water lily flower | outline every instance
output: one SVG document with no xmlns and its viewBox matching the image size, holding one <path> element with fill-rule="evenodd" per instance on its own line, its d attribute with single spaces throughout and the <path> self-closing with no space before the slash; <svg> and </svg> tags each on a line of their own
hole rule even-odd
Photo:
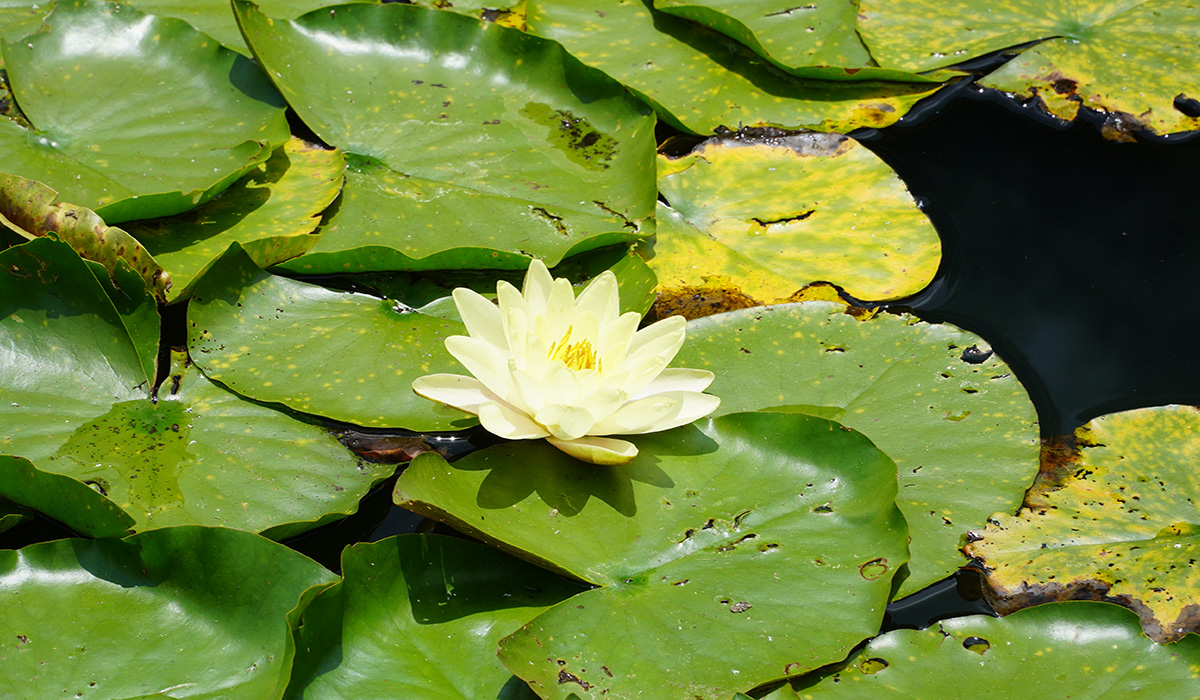
<svg viewBox="0 0 1200 700">
<path fill-rule="evenodd" d="M 652 433 L 687 424 L 715 410 L 721 400 L 702 391 L 715 379 L 712 371 L 667 367 L 685 340 L 686 322 L 682 316 L 669 317 L 638 331 L 640 316 L 634 312 L 620 314 L 616 275 L 607 270 L 599 275 L 577 297 L 568 279 L 553 279 L 543 262 L 532 261 L 521 292 L 504 280 L 497 284 L 498 305 L 467 288 L 454 289 L 453 297 L 469 335 L 446 338 L 446 348 L 473 376 L 436 374 L 418 378 L 412 385 L 417 394 L 478 416 L 485 430 L 508 439 L 544 439 L 576 459 L 603 465 L 625 464 L 635 457 L 638 449 L 628 441 L 606 436 Z"/>
</svg>

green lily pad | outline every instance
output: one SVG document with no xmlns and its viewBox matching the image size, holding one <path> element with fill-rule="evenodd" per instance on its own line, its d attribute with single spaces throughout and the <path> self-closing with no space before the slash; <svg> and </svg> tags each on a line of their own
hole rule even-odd
<svg viewBox="0 0 1200 700">
<path fill-rule="evenodd" d="M 215 199 L 187 213 L 174 217 L 127 223 L 125 228 L 147 247 L 163 267 L 170 271 L 174 282 L 167 296 L 169 302 L 189 297 L 201 273 L 234 242 L 238 242 L 257 265 L 266 268 L 300 255 L 315 244 L 318 237 L 312 234 L 320 220 L 320 215 L 339 193 L 343 177 L 344 161 L 340 152 L 321 148 L 293 138 L 264 163 L 258 166 Z"/>
<path fill-rule="evenodd" d="M 927 324 L 909 316 L 882 314 L 860 321 L 835 304 L 815 302 L 729 312 L 689 322 L 688 339 L 675 360 L 678 365 L 714 371 L 716 379 L 707 391 L 723 398 L 717 414 L 749 410 L 797 411 L 831 418 L 862 432 L 895 461 L 901 491 L 897 501 L 910 526 L 912 560 L 898 595 L 910 594 L 948 575 L 965 562 L 958 552 L 968 529 L 997 511 L 1015 511 L 1038 470 L 1039 444 L 1035 409 L 1012 371 L 974 335 L 947 324 Z"/>
<path fill-rule="evenodd" d="M 450 464 L 432 452 L 418 456 L 396 482 L 395 502 L 512 552 L 600 586 L 550 609 L 501 642 L 501 661 L 544 698 L 728 698 L 736 691 L 842 659 L 853 645 L 877 631 L 894 574 L 906 559 L 906 529 L 895 504 L 894 464 L 860 434 L 812 416 L 761 413 L 728 416 L 661 433 L 632 436 L 640 455 L 627 465 L 600 468 L 573 460 L 542 441 L 516 441 L 489 447 Z M 715 644 L 713 639 L 737 639 L 737 645 Z"/>
<path fill-rule="evenodd" d="M 876 80 L 912 82 L 940 82 L 940 80 L 903 71 L 878 68 L 856 31 L 858 0 L 841 0 L 799 5 L 792 0 L 654 0 L 654 9 L 700 23 L 745 45 L 779 68 L 798 76 L 831 80 Z M 943 80 L 949 76 L 937 76 Z"/>
<path fill-rule="evenodd" d="M 6 153 L 5 171 L 48 184 L 66 200 L 94 210 L 109 223 L 180 213 L 216 194 L 270 155 L 271 151 L 287 139 L 288 129 L 277 94 L 256 66 L 181 21 L 148 16 L 126 5 L 96 0 L 60 0 L 45 21 L 49 29 L 15 41 L 1 41 L 11 89 L 33 130 L 0 118 L 0 151 Z"/>
<path fill-rule="evenodd" d="M 443 348 L 446 336 L 466 333 L 463 324 L 400 308 L 396 302 L 363 294 L 348 293 L 265 273 L 235 244 L 217 260 L 196 287 L 188 318 L 190 355 L 207 376 L 254 400 L 280 403 L 295 410 L 370 427 L 400 427 L 421 431 L 444 430 L 474 426 L 474 418 L 454 409 L 437 406 L 412 392 L 412 380 L 427 374 L 456 371 L 460 366 Z"/>
<path fill-rule="evenodd" d="M 5 532 L 25 521 L 30 518 L 25 509 L 11 504 L 0 502 L 0 533 Z"/>
<path fill-rule="evenodd" d="M 59 194 L 42 183 L 13 175 L 0 174 L 0 222 L 26 239 L 52 235 L 72 246 L 81 256 L 100 263 L 112 274 L 116 273 L 118 260 L 123 261 L 138 273 L 157 298 L 165 298 L 166 291 L 171 285 L 171 277 L 146 249 L 125 230 L 109 226 L 92 210 L 63 202 L 56 202 Z"/>
<path fill-rule="evenodd" d="M 915 83 L 805 79 L 793 76 L 758 58 L 737 42 L 698 24 L 651 9 L 648 0 L 527 0 L 527 31 L 559 42 L 578 59 L 605 72 L 648 101 L 664 119 L 682 129 L 696 133 L 711 133 L 720 128 L 774 126 L 843 132 L 859 127 L 883 127 L 895 122 L 917 101 L 941 86 L 924 81 Z"/>
<path fill-rule="evenodd" d="M 944 698 L 984 697 L 1002 700 L 1025 698 L 1087 698 L 1097 700 L 1151 700 L 1200 697 L 1200 638 L 1191 636 L 1174 645 L 1159 645 L 1143 637 L 1133 614 L 1118 607 L 1101 603 L 1074 602 L 1039 606 L 999 619 L 984 615 L 946 619 L 927 630 L 894 630 L 875 639 L 851 659 L 846 668 L 813 684 L 814 679 L 801 679 L 797 696 L 806 700 Z"/>
<path fill-rule="evenodd" d="M 288 21 L 270 18 L 242 0 L 234 8 L 255 54 L 303 120 L 324 140 L 347 152 L 346 184 L 314 250 L 285 266 L 292 271 L 317 273 L 456 268 L 524 268 L 533 256 L 553 265 L 568 254 L 645 237 L 655 201 L 653 119 L 648 110 L 606 75 L 580 65 L 556 44 L 507 28 L 455 14 L 400 4 L 350 4 Z"/>
<path fill-rule="evenodd" d="M 948 65 L 990 52 L 1036 40 L 1045 39 L 981 81 L 983 85 L 1030 97 L 1039 97 L 1052 114 L 1070 121 L 1081 105 L 1110 113 L 1115 135 L 1142 128 L 1161 134 L 1200 129 L 1200 118 L 1175 106 L 1176 97 L 1195 100 L 1200 94 L 1191 76 L 1200 71 L 1200 21 L 1195 6 L 1170 0 L 1131 0 L 1119 3 L 1020 0 L 999 4 L 978 0 L 958 4 L 953 11 L 919 0 L 862 0 L 860 32 L 875 58 L 884 66 L 917 71 Z"/>
<path fill-rule="evenodd" d="M 661 227 L 650 261 L 666 297 L 685 295 L 693 289 L 720 284 L 761 304 L 783 302 L 816 281 L 834 282 L 858 299 L 894 299 L 918 292 L 933 279 L 941 259 L 939 236 L 895 173 L 873 153 L 847 137 L 830 134 L 799 134 L 756 142 L 717 138 L 708 140 L 682 158 L 659 157 L 659 189 L 672 209 L 660 209 Z"/>
<path fill-rule="evenodd" d="M 328 431 L 243 399 L 209 382 L 181 356 L 154 400 L 149 397 L 149 383 L 125 324 L 84 262 L 63 243 L 40 239 L 0 252 L 0 425 L 0 452 L 21 455 L 41 470 L 89 483 L 134 518 L 136 530 L 182 524 L 210 524 L 264 531 L 280 538 L 355 510 L 359 499 L 372 484 L 392 472 L 389 466 L 360 464 Z"/>
<path fill-rule="evenodd" d="M 1050 600 L 1085 598 L 1113 602 L 1133 608 L 1149 636 L 1159 642 L 1174 641 L 1200 629 L 1200 573 L 1189 563 L 1200 556 L 1200 491 L 1195 476 L 1196 457 L 1200 452 L 1200 410 L 1189 406 L 1165 406 L 1112 414 L 1095 419 L 1077 432 L 1080 450 L 1077 460 L 1062 467 L 1056 478 L 1044 479 L 1029 493 L 1019 515 L 994 514 L 965 551 L 982 563 L 995 607 L 1004 612 Z"/>
<path fill-rule="evenodd" d="M 24 458 L 0 454 L 0 498 L 39 511 L 88 537 L 117 537 L 127 535 L 135 521 L 118 506 L 94 488 L 69 477 L 41 471 Z"/>
<path fill-rule="evenodd" d="M 306 610 L 296 637 L 298 651 L 288 698 L 337 699 L 418 698 L 425 700 L 460 700 L 536 698 L 516 679 L 496 659 L 497 641 L 542 611 L 580 591 L 585 587 L 485 546 L 456 538 L 413 534 L 352 546 L 342 552 L 343 581 L 322 592 Z"/>
<path fill-rule="evenodd" d="M 122 540 L 58 540 L 0 554 L 0 696 L 16 698 L 83 697 L 128 698 L 172 697 L 269 699 L 282 697 L 295 654 L 291 633 L 301 610 L 317 589 L 336 578 L 316 563 L 291 550 L 250 533 L 214 528 L 186 527 L 144 533 Z"/>
</svg>

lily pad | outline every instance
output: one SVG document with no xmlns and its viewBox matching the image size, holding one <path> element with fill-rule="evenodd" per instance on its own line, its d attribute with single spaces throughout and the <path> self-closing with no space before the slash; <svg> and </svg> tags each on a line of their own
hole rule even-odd
<svg viewBox="0 0 1200 700">
<path fill-rule="evenodd" d="M 10 120 L 0 118 L 0 151 L 6 153 L 5 171 L 48 184 L 66 200 L 93 210 L 109 223 L 180 213 L 213 196 L 270 155 L 271 151 L 287 139 L 288 129 L 278 95 L 257 67 L 180 20 L 158 18 L 117 3 L 94 0 L 60 0 L 45 20 L 49 29 L 18 40 L 1 42 L 12 92 L 33 128 L 29 130 Z"/>
<path fill-rule="evenodd" d="M 990 52 L 1037 40 L 1044 40 L 981 81 L 983 85 L 1030 97 L 1039 97 L 1051 113 L 1063 119 L 1072 120 L 1081 105 L 1109 113 L 1122 124 L 1113 124 L 1115 134 L 1140 129 L 1161 134 L 1200 129 L 1200 117 L 1179 107 L 1176 98 L 1194 102 L 1200 95 L 1190 76 L 1200 71 L 1200 16 L 1194 6 L 1172 0 L 1131 0 L 1119 3 L 1021 0 L 999 4 L 978 0 L 961 3 L 949 14 L 943 7 L 918 0 L 862 0 L 860 31 L 872 54 L 883 66 L 918 71 L 949 65 Z"/>
<path fill-rule="evenodd" d="M 749 410 L 799 411 L 833 419 L 862 432 L 896 462 L 901 495 L 896 499 L 910 526 L 912 559 L 898 595 L 908 595 L 950 574 L 965 562 L 958 552 L 968 529 L 998 510 L 1015 511 L 1038 469 L 1039 443 L 1035 409 L 1011 369 L 976 336 L 947 324 L 927 324 L 909 316 L 882 314 L 861 321 L 845 312 L 845 306 L 820 301 L 731 312 L 689 322 L 687 340 L 676 359 L 677 365 L 712 370 L 717 378 L 707 391 L 723 398 L 717 414 Z"/>
<path fill-rule="evenodd" d="M 154 401 L 134 344 L 119 314 L 83 261 L 63 243 L 40 239 L 0 252 L 0 425 L 0 452 L 24 456 L 41 470 L 89 483 L 135 519 L 134 530 L 181 524 L 214 524 L 271 533 L 279 538 L 353 511 L 368 487 L 391 472 L 388 466 L 360 464 L 329 432 L 245 400 L 209 382 L 181 356 Z"/>
<path fill-rule="evenodd" d="M 1025 698 L 1087 698 L 1097 700 L 1146 700 L 1200 698 L 1200 637 L 1191 636 L 1174 645 L 1162 646 L 1144 638 L 1132 613 L 1115 606 L 1088 601 L 1038 606 L 1001 619 L 980 615 L 943 620 L 928 630 L 896 630 L 876 638 L 850 660 L 846 668 L 813 684 L 813 679 L 800 680 L 798 696 L 804 700 L 946 698 L 981 696 L 1001 700 Z"/>
<path fill-rule="evenodd" d="M 69 244 L 83 257 L 100 263 L 112 274 L 116 273 L 118 260 L 123 261 L 138 273 L 158 298 L 165 298 L 166 291 L 171 285 L 171 277 L 146 249 L 125 230 L 109 226 L 92 210 L 63 202 L 56 202 L 58 196 L 56 192 L 42 183 L 13 175 L 0 174 L 0 222 L 29 241 L 37 237 L 51 235 Z"/>
<path fill-rule="evenodd" d="M 659 157 L 659 189 L 672 208 L 659 211 L 663 222 L 649 263 L 659 276 L 663 294 L 669 298 L 689 294 L 694 289 L 722 285 L 761 304 L 783 302 L 814 281 L 834 282 L 858 299 L 894 299 L 918 292 L 933 279 L 941 259 L 939 236 L 896 174 L 873 153 L 845 136 L 809 133 L 752 142 L 714 137 L 683 157 Z"/>
<path fill-rule="evenodd" d="M 66 476 L 40 471 L 26 459 L 0 454 L 0 498 L 39 511 L 88 537 L 115 537 L 127 535 L 136 521 L 95 488 Z"/>
<path fill-rule="evenodd" d="M 485 546 L 450 537 L 413 534 L 350 547 L 342 552 L 343 581 L 322 592 L 305 611 L 296 639 L 299 649 L 287 698 L 336 699 L 419 698 L 423 700 L 460 700 L 536 698 L 522 682 L 512 676 L 495 657 L 498 640 L 542 611 L 580 591 L 585 587 Z"/>
<path fill-rule="evenodd" d="M 234 242 L 239 243 L 256 264 L 265 268 L 300 255 L 315 244 L 318 237 L 312 234 L 320 220 L 320 215 L 339 193 L 343 177 L 344 162 L 341 152 L 319 148 L 294 137 L 264 163 L 259 165 L 215 199 L 187 213 L 174 217 L 128 223 L 125 227 L 153 253 L 158 263 L 171 272 L 174 283 L 166 297 L 169 302 L 189 297 L 200 274 Z"/>
<path fill-rule="evenodd" d="M 843 132 L 859 127 L 883 127 L 895 122 L 917 101 L 941 86 L 925 81 L 914 83 L 804 79 L 793 76 L 760 59 L 742 45 L 704 26 L 651 9 L 649 0 L 527 0 L 527 31 L 559 42 L 578 59 L 605 72 L 648 101 L 665 120 L 692 133 L 711 133 L 720 128 L 773 126 Z"/>
<path fill-rule="evenodd" d="M 5 697 L 88 697 L 125 698 L 176 697 L 281 698 L 295 654 L 290 630 L 316 587 L 330 584 L 336 578 L 309 558 L 253 534 L 216 528 L 184 527 L 144 533 L 122 540 L 61 540 L 0 552 L 0 693 Z"/>
<path fill-rule="evenodd" d="M 1194 473 L 1200 449 L 1200 410 L 1189 406 L 1166 406 L 1106 415 L 1076 431 L 1080 454 L 1029 491 L 1024 508 L 1016 517 L 998 512 L 965 551 L 984 566 L 994 606 L 1004 612 L 1050 600 L 1085 598 L 1114 602 L 1132 608 L 1140 618 L 1147 635 L 1160 642 L 1174 641 L 1200 629 L 1200 574 L 1191 563 L 1200 557 L 1200 489 Z"/>
<path fill-rule="evenodd" d="M 369 427 L 401 427 L 420 431 L 445 430 L 475 425 L 475 419 L 453 409 L 437 406 L 412 392 L 412 381 L 425 374 L 455 371 L 460 367 L 443 347 L 446 336 L 466 333 L 464 325 L 398 307 L 396 302 L 368 295 L 342 292 L 265 273 L 235 243 L 211 268 L 197 286 L 188 317 L 190 354 L 206 376 L 258 401 L 277 402 L 299 411 Z"/>
<path fill-rule="evenodd" d="M 802 5 L 790 0 L 654 0 L 654 9 L 703 24 L 745 45 L 779 68 L 798 76 L 831 80 L 884 80 L 910 82 L 942 82 L 937 79 L 897 70 L 878 68 L 856 31 L 859 2 L 855 0 L 830 0 Z"/>
<path fill-rule="evenodd" d="M 292 271 L 317 273 L 481 267 L 518 269 L 535 256 L 553 265 L 568 254 L 643 237 L 654 207 L 654 120 L 647 109 L 607 76 L 579 64 L 558 45 L 508 28 L 451 13 L 400 4 L 354 4 L 321 10 L 290 21 L 269 18 L 248 2 L 234 3 L 242 28 L 257 56 L 304 122 L 325 141 L 347 152 L 346 184 L 341 200 L 322 228 L 322 239 L 312 251 L 285 266 Z"/>
<path fill-rule="evenodd" d="M 501 642 L 501 661 L 544 698 L 727 698 L 738 691 L 842 659 L 853 645 L 877 631 L 894 574 L 906 559 L 906 529 L 895 504 L 894 464 L 860 434 L 816 417 L 762 413 L 728 416 L 660 433 L 630 437 L 640 453 L 627 465 L 601 468 L 573 460 L 542 441 L 516 441 L 489 447 L 450 464 L 432 452 L 418 456 L 396 482 L 395 502 L 524 557 L 601 586 L 550 609 Z M 713 644 L 713 639 L 737 639 L 737 645 Z"/>
</svg>

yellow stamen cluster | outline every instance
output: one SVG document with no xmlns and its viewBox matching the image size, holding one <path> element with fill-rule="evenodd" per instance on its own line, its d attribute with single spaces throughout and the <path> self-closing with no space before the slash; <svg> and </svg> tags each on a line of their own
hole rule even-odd
<svg viewBox="0 0 1200 700">
<path fill-rule="evenodd" d="M 600 361 L 595 350 L 589 340 L 585 338 L 574 343 L 570 342 L 573 328 L 569 326 L 562 338 L 550 346 L 548 353 L 549 359 L 560 361 L 572 370 L 594 369 L 598 371 L 601 369 Z"/>
</svg>

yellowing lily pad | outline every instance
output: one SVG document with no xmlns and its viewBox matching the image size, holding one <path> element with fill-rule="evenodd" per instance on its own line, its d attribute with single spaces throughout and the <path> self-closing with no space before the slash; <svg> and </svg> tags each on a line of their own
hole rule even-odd
<svg viewBox="0 0 1200 700">
<path fill-rule="evenodd" d="M 1039 97 L 1051 113 L 1063 119 L 1072 120 L 1081 105 L 1112 114 L 1111 136 L 1128 138 L 1128 131 L 1142 129 L 1162 134 L 1200 129 L 1200 117 L 1177 106 L 1176 99 L 1197 100 L 1200 93 L 1193 78 L 1200 70 L 1200 7 L 1175 0 L 1137 0 L 1084 2 L 1023 0 L 1001 3 L 976 0 L 956 4 L 952 13 L 943 6 L 919 0 L 863 0 L 860 33 L 880 65 L 916 72 L 949 65 L 977 56 L 1036 40 L 1044 40 L 980 81 L 983 85 L 1030 97 Z"/>
<path fill-rule="evenodd" d="M 795 411 L 831 418 L 864 433 L 896 462 L 900 487 L 897 503 L 909 523 L 912 556 L 909 576 L 900 586 L 899 595 L 910 594 L 948 575 L 965 563 L 959 551 L 968 529 L 998 510 L 1015 510 L 1037 471 L 1039 448 L 1035 409 L 1009 367 L 976 336 L 947 324 L 928 324 L 907 316 L 880 314 L 862 322 L 844 311 L 845 306 L 818 301 L 723 313 L 689 322 L 688 339 L 675 360 L 677 365 L 712 370 L 717 376 L 708 391 L 723 398 L 718 414 L 749 410 Z"/>
<path fill-rule="evenodd" d="M 799 134 L 755 142 L 713 138 L 681 158 L 659 157 L 659 188 L 671 208 L 660 207 L 659 233 L 648 262 L 660 278 L 660 290 L 669 298 L 695 289 L 723 284 L 759 304 L 778 303 L 794 297 L 805 286 L 822 281 L 837 284 L 859 299 L 885 300 L 912 295 L 933 279 L 940 261 L 940 238 L 896 174 L 869 150 L 847 137 L 831 134 Z"/>
<path fill-rule="evenodd" d="M 1093 420 L 1077 432 L 1079 457 L 1055 473 L 1048 473 L 1028 495 L 1024 509 L 1017 515 L 995 514 L 966 550 L 984 566 L 995 607 L 1004 612 L 1052 600 L 1087 598 L 1119 603 L 1137 611 L 1147 635 L 1160 642 L 1174 641 L 1200 629 L 1200 499 L 1200 483 L 1195 475 L 1200 453 L 1200 410 L 1187 406 L 1165 406 L 1112 414 Z"/>
<path fill-rule="evenodd" d="M 870 81 L 821 80 L 799 78 L 769 64 L 737 42 L 701 25 L 652 9 L 648 0 L 527 0 L 527 31 L 562 43 L 577 59 L 604 71 L 646 99 L 664 119 L 695 133 L 711 133 L 720 126 L 734 130 L 742 126 L 775 126 L 844 132 L 859 127 L 881 127 L 896 122 L 915 102 L 941 86 L 923 79 L 917 83 Z"/>
</svg>

